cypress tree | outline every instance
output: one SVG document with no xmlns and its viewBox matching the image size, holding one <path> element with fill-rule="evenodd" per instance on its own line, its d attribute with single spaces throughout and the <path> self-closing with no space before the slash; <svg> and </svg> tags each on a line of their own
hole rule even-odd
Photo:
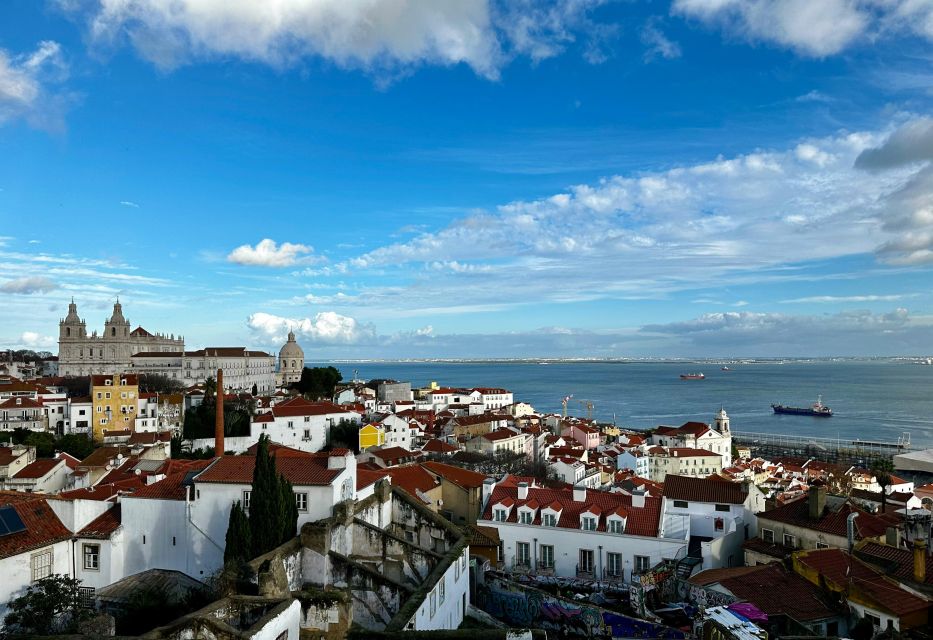
<svg viewBox="0 0 933 640">
<path fill-rule="evenodd" d="M 281 500 L 281 514 L 280 545 L 291 539 L 296 535 L 298 512 L 294 491 L 292 485 L 283 475 L 279 475 L 279 485 Z"/>
<path fill-rule="evenodd" d="M 249 561 L 252 556 L 251 533 L 249 520 L 239 500 L 232 505 L 229 520 L 224 555 L 224 562 L 226 563 L 232 560 L 239 561 Z"/>
<path fill-rule="evenodd" d="M 253 552 L 252 557 L 257 557 L 278 546 L 281 527 L 277 516 L 279 512 L 280 492 L 273 461 L 270 456 L 268 448 L 269 438 L 262 433 L 257 446 L 253 480 L 251 488 L 249 519 Z"/>
</svg>

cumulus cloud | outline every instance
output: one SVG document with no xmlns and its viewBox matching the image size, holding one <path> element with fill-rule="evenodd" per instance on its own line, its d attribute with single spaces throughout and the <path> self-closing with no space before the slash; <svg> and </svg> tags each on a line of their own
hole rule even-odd
<svg viewBox="0 0 933 640">
<path fill-rule="evenodd" d="M 916 265 L 933 263 L 933 162 L 933 118 L 918 118 L 904 124 L 890 135 L 882 144 L 863 150 L 856 159 L 855 166 L 876 173 L 896 173 L 914 170 L 900 188 L 883 198 L 883 208 L 884 230 L 892 236 L 879 247 L 879 255 L 885 260 L 893 264 Z"/>
<path fill-rule="evenodd" d="M 933 3 L 921 0 L 675 0 L 672 6 L 673 13 L 698 20 L 706 24 L 720 27 L 729 34 L 750 40 L 769 42 L 792 49 L 803 55 L 821 57 L 835 54 L 860 41 L 867 42 L 880 36 L 912 33 L 927 38 L 933 38 Z"/>
<path fill-rule="evenodd" d="M 50 336 L 44 336 L 36 332 L 27 331 L 22 333 L 19 340 L 21 345 L 28 348 L 43 348 L 52 347 L 57 344 L 56 340 Z"/>
<path fill-rule="evenodd" d="M 262 312 L 251 314 L 247 321 L 247 326 L 264 338 L 267 344 L 285 343 L 289 330 L 294 331 L 299 342 L 305 341 L 317 344 L 355 344 L 372 340 L 376 332 L 372 325 L 358 322 L 356 319 L 330 311 L 318 313 L 310 318 L 288 318 Z"/>
<path fill-rule="evenodd" d="M 59 43 L 52 41 L 41 41 L 34 52 L 20 55 L 16 55 L 0 48 L 0 124 L 13 119 L 24 118 L 32 125 L 44 128 L 55 128 L 61 125 L 61 119 L 67 99 L 57 93 L 51 88 L 65 78 L 67 69 Z"/>
<path fill-rule="evenodd" d="M 227 260 L 234 263 L 245 265 L 272 267 L 286 267 L 309 262 L 309 258 L 302 258 L 303 255 L 312 253 L 312 248 L 302 244 L 295 244 L 286 242 L 279 245 L 271 239 L 263 239 L 254 247 L 247 244 L 237 247 L 227 256 Z"/>
<path fill-rule="evenodd" d="M 170 69 L 197 59 L 234 57 L 278 66 L 291 65 L 307 56 L 320 56 L 340 66 L 377 71 L 396 71 L 427 64 L 450 65 L 465 63 L 482 76 L 496 78 L 502 65 L 513 55 L 524 55 L 536 60 L 558 55 L 568 43 L 575 41 L 575 29 L 590 25 L 585 18 L 591 7 L 601 4 L 603 0 L 562 0 L 552 3 L 528 1 L 517 3 L 486 0 L 433 0 L 429 2 L 412 2 L 408 0 L 373 0 L 366 2 L 347 2 L 343 0 L 226 0 L 222 3 L 211 0 L 101 0 L 90 24 L 92 37 L 99 42 L 127 38 L 140 54 L 162 68 Z"/>
<path fill-rule="evenodd" d="M 31 276 L 10 280 L 0 284 L 0 292 L 12 294 L 21 294 L 26 295 L 38 293 L 46 293 L 57 288 L 57 284 L 47 278 L 39 276 Z"/>
</svg>

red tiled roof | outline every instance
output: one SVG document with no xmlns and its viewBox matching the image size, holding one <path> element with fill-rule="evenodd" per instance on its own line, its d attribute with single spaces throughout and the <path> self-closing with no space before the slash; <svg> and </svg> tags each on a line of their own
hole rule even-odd
<svg viewBox="0 0 933 640">
<path fill-rule="evenodd" d="M 65 460 L 65 464 L 72 470 L 76 469 L 79 464 L 80 464 L 80 460 L 73 456 L 65 452 L 58 452 L 56 455 L 57 458 Z"/>
<path fill-rule="evenodd" d="M 456 485 L 466 489 L 473 489 L 482 487 L 483 483 L 487 477 L 483 474 L 451 465 L 437 462 L 425 462 L 422 466 L 433 473 L 451 482 Z"/>
<path fill-rule="evenodd" d="M 430 473 L 418 464 L 412 464 L 393 467 L 386 470 L 386 473 L 391 476 L 393 486 L 398 486 L 413 496 L 417 496 L 417 491 L 426 492 L 440 486 L 440 482 Z"/>
<path fill-rule="evenodd" d="M 0 491 L 0 506 L 13 506 L 26 528 L 22 531 L 0 536 L 0 558 L 6 558 L 34 550 L 58 542 L 70 539 L 71 533 L 58 518 L 49 506 L 46 500 L 34 494 L 6 491 Z"/>
<path fill-rule="evenodd" d="M 62 460 L 57 458 L 40 458 L 27 465 L 14 476 L 17 479 L 38 479 L 44 477 L 61 464 L 64 464 Z"/>
<path fill-rule="evenodd" d="M 95 387 L 98 386 L 107 386 L 107 381 L 113 381 L 116 377 L 118 384 L 120 380 L 125 380 L 127 386 L 138 385 L 138 378 L 136 374 L 122 374 L 118 375 L 91 375 L 91 385 Z"/>
<path fill-rule="evenodd" d="M 327 469 L 328 454 L 320 453 L 304 457 L 290 457 L 277 455 L 273 457 L 277 470 L 285 476 L 293 486 L 312 486 L 329 485 L 341 473 L 342 469 Z M 255 466 L 255 457 L 247 455 L 225 456 L 218 458 L 195 478 L 195 483 L 251 484 Z"/>
<path fill-rule="evenodd" d="M 173 500 L 185 500 L 187 496 L 187 488 L 184 483 L 192 474 L 209 466 L 212 460 L 177 461 L 167 460 L 159 472 L 166 474 L 163 479 L 140 488 L 131 495 L 135 498 Z"/>
<path fill-rule="evenodd" d="M 520 435 L 508 429 L 499 429 L 482 435 L 481 437 L 489 441 L 494 442 L 516 437 Z"/>
<path fill-rule="evenodd" d="M 29 408 L 34 409 L 40 408 L 44 405 L 39 401 L 33 400 L 28 397 L 20 396 L 9 398 L 9 399 L 3 402 L 0 402 L 0 409 L 25 409 Z"/>
<path fill-rule="evenodd" d="M 724 482 L 719 480 L 675 475 L 667 475 L 663 483 L 665 496 L 670 499 L 709 503 L 732 504 L 743 504 L 748 496 L 741 483 Z"/>
<path fill-rule="evenodd" d="M 580 530 L 580 515 L 595 507 L 602 512 L 613 512 L 621 508 L 628 513 L 625 526 L 625 534 L 654 537 L 658 534 L 661 509 L 661 499 L 653 496 L 645 497 L 645 506 L 641 508 L 633 508 L 631 495 L 591 490 L 587 491 L 585 501 L 574 501 L 574 489 L 529 488 L 527 500 L 517 500 L 517 487 L 504 486 L 500 483 L 495 488 L 482 517 L 485 520 L 492 520 L 492 506 L 507 500 L 515 500 L 519 506 L 533 500 L 541 504 L 546 504 L 556 511 L 555 501 L 561 507 L 557 527 Z M 606 531 L 606 517 L 599 517 L 596 531 Z M 507 522 L 518 522 L 517 508 L 509 513 Z M 540 515 L 537 515 L 532 524 L 540 524 Z"/>
<path fill-rule="evenodd" d="M 118 503 L 93 520 L 76 534 L 76 537 L 96 539 L 108 539 L 114 531 L 120 527 L 122 523 L 121 512 L 121 505 Z"/>
<path fill-rule="evenodd" d="M 667 449 L 668 454 L 674 457 L 720 457 L 720 455 L 707 450 L 685 447 L 672 447 Z"/>
<path fill-rule="evenodd" d="M 356 477 L 356 489 L 360 490 L 377 482 L 388 475 L 385 470 L 372 470 L 358 467 Z"/>
<path fill-rule="evenodd" d="M 354 413 L 346 407 L 337 405 L 327 401 L 317 402 L 311 402 L 299 396 L 287 400 L 275 405 L 272 409 L 272 414 L 276 417 L 288 417 L 322 415 Z"/>
<path fill-rule="evenodd" d="M 132 493 L 136 490 L 145 486 L 143 478 L 139 477 L 133 477 L 109 484 L 100 484 L 89 487 L 67 491 L 58 494 L 58 498 L 69 500 L 83 499 L 86 500 L 107 501 L 112 499 L 119 495 Z"/>
<path fill-rule="evenodd" d="M 855 550 L 855 555 L 861 559 L 872 564 L 883 568 L 887 574 L 904 581 L 914 581 L 913 549 L 898 548 L 872 541 L 868 541 Z M 933 556 L 927 553 L 925 555 L 926 561 L 925 584 L 933 584 Z"/>
<path fill-rule="evenodd" d="M 423 451 L 434 453 L 443 453 L 454 452 L 458 450 L 458 448 L 441 440 L 432 438 L 427 441 L 422 448 Z"/>
<path fill-rule="evenodd" d="M 153 335 L 142 327 L 139 326 L 131 332 L 129 336 L 136 337 L 154 337 Z"/>
<path fill-rule="evenodd" d="M 847 525 L 846 521 L 849 514 L 855 512 L 859 514 L 855 521 L 856 539 L 860 539 L 885 535 L 888 525 L 883 519 L 860 509 L 851 503 L 847 502 L 839 506 L 835 511 L 831 509 L 820 518 L 815 520 L 809 517 L 809 501 L 807 496 L 784 504 L 773 509 L 757 514 L 758 519 L 780 522 L 842 537 L 847 537 Z"/>
<path fill-rule="evenodd" d="M 705 576 L 713 571 L 704 571 L 689 579 L 696 584 L 715 584 L 710 579 L 721 585 L 738 598 L 753 604 L 766 614 L 773 615 L 785 614 L 801 622 L 806 622 L 838 616 L 840 612 L 832 607 L 818 588 L 800 576 L 775 563 L 756 567 L 740 567 L 716 570 L 716 574 L 712 576 Z"/>
<path fill-rule="evenodd" d="M 388 464 L 407 458 L 416 458 L 422 456 L 421 452 L 412 452 L 402 447 L 395 446 L 379 449 L 373 449 L 369 451 L 374 456 L 382 460 Z"/>
<path fill-rule="evenodd" d="M 839 588 L 848 589 L 849 586 L 857 588 L 862 596 L 867 596 L 881 607 L 898 616 L 906 615 L 929 607 L 929 602 L 901 588 L 892 580 L 886 578 L 877 570 L 840 549 L 819 549 L 795 554 L 794 561 L 810 568 L 818 573 L 819 579 L 831 581 Z"/>
</svg>

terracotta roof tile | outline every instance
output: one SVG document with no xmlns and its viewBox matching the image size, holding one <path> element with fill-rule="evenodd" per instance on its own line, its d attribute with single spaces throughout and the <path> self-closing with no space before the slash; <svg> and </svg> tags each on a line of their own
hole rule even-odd
<svg viewBox="0 0 933 640">
<path fill-rule="evenodd" d="M 687 476 L 673 475 L 667 475 L 663 484 L 665 497 L 671 499 L 709 503 L 732 504 L 743 504 L 748 496 L 741 483 L 725 482 L 707 478 L 692 478 Z"/>
<path fill-rule="evenodd" d="M 328 485 L 341 473 L 342 469 L 328 469 L 327 454 L 312 454 L 312 457 L 286 457 L 274 456 L 276 467 L 294 486 L 313 486 Z M 196 483 L 250 484 L 252 482 L 255 463 L 255 457 L 246 455 L 226 456 L 218 458 L 195 478 Z"/>
<path fill-rule="evenodd" d="M 46 500 L 36 495 L 18 492 L 0 491 L 0 506 L 11 506 L 19 516 L 26 528 L 22 531 L 0 536 L 0 558 L 6 558 L 40 548 L 61 541 L 70 539 L 71 533 L 58 518 L 49 506 Z"/>
<path fill-rule="evenodd" d="M 856 512 L 860 515 L 855 519 L 856 539 L 860 539 L 884 535 L 888 527 L 888 523 L 876 516 L 860 509 L 847 501 L 834 510 L 830 508 L 821 518 L 814 520 L 809 517 L 809 509 L 808 498 L 804 497 L 758 514 L 758 519 L 780 522 L 842 537 L 847 537 L 847 518 L 850 513 Z"/>
<path fill-rule="evenodd" d="M 418 464 L 396 466 L 386 470 L 386 473 L 391 476 L 393 486 L 398 486 L 413 496 L 417 496 L 417 491 L 426 492 L 440 486 L 440 482 L 430 473 Z"/>
<path fill-rule="evenodd" d="M 60 465 L 64 464 L 62 460 L 57 458 L 40 458 L 27 465 L 14 476 L 17 479 L 36 479 L 43 478 Z"/>
<path fill-rule="evenodd" d="M 77 537 L 97 539 L 108 539 L 114 531 L 120 527 L 122 523 L 121 514 L 121 506 L 119 503 L 110 508 L 91 522 L 76 534 Z"/>
<path fill-rule="evenodd" d="M 466 489 L 473 489 L 482 487 L 483 483 L 487 477 L 483 474 L 451 465 L 435 462 L 425 462 L 422 466 L 435 474 L 451 482 L 456 485 Z"/>
</svg>

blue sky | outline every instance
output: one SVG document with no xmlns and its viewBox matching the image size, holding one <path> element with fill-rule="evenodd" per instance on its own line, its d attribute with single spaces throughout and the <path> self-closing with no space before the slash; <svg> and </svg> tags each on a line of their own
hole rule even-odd
<svg viewBox="0 0 933 640">
<path fill-rule="evenodd" d="M 933 2 L 920 0 L 684 0 L 643 2 L 337 1 L 8 0 L 0 9 L 0 345 L 54 349 L 59 322 L 72 295 L 91 328 L 101 328 L 117 295 L 134 325 L 185 335 L 189 347 L 239 344 L 274 349 L 293 326 L 310 358 L 552 356 L 925 355 L 933 346 L 933 119 Z"/>
</svg>

